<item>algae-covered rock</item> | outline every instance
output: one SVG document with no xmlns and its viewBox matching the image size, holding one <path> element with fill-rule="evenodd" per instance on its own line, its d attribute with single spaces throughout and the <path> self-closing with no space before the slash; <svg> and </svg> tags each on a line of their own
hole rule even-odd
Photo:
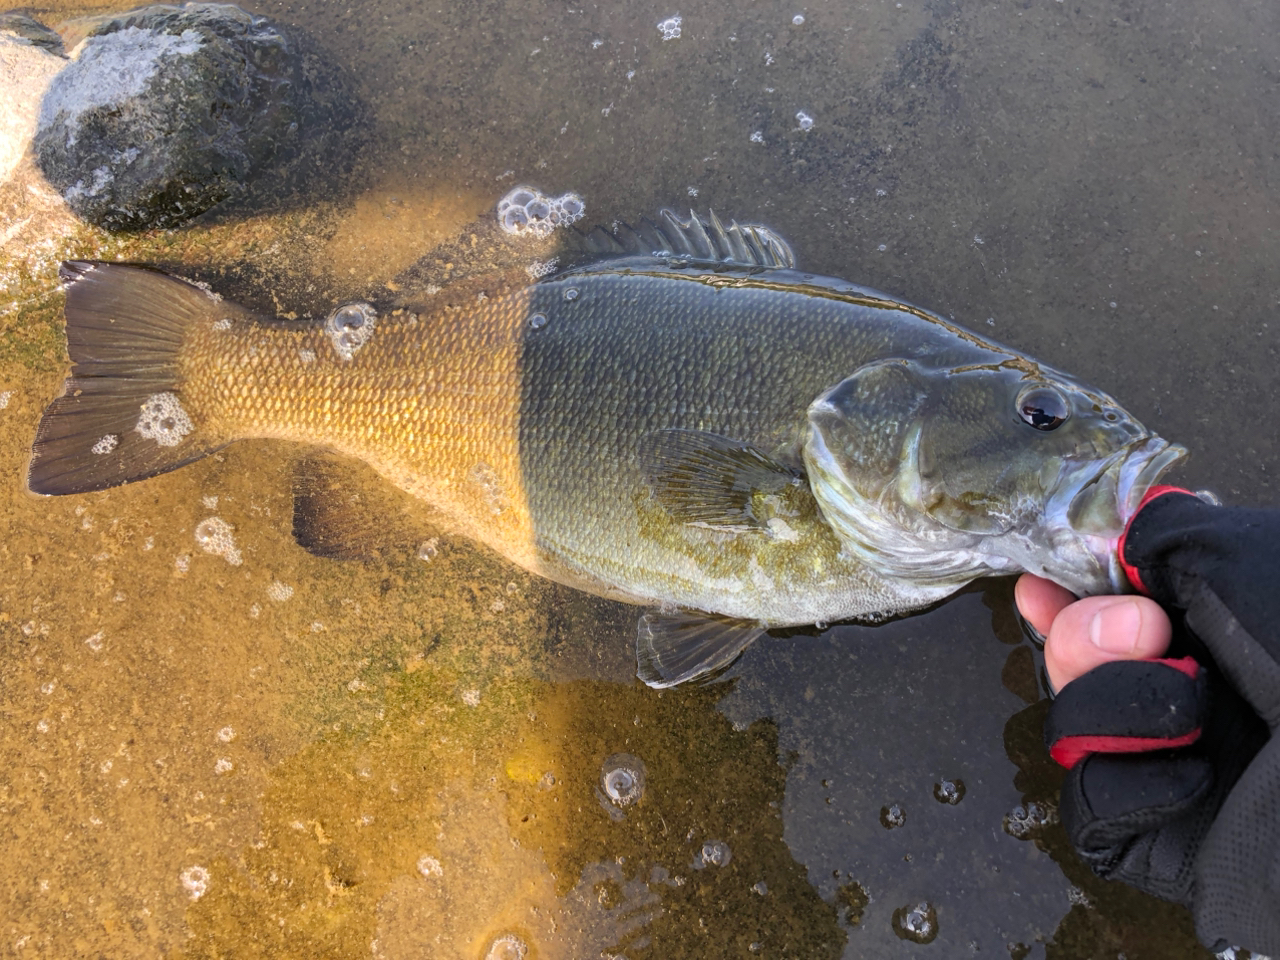
<svg viewBox="0 0 1280 960">
<path fill-rule="evenodd" d="M 40 169 L 79 216 L 112 230 L 175 226 L 223 202 L 238 199 L 268 206 L 296 191 L 310 172 L 344 167 L 358 138 L 355 105 L 343 72 L 298 37 L 267 18 L 250 14 L 233 5 L 196 3 L 178 6 L 156 5 L 96 21 L 72 55 L 73 62 L 53 81 L 42 102 L 34 145 Z"/>
</svg>

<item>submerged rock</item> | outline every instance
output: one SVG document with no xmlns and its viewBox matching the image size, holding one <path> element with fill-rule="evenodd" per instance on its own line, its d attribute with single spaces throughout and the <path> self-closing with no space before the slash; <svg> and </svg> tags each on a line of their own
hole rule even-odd
<svg viewBox="0 0 1280 960">
<path fill-rule="evenodd" d="M 228 4 L 192 3 L 178 6 L 158 5 L 96 20 L 72 53 L 72 63 L 51 83 L 41 106 L 34 146 L 40 169 L 78 215 L 110 230 L 176 226 L 228 200 L 271 206 L 295 192 L 307 173 L 322 169 L 327 175 L 347 165 L 358 136 L 358 112 L 343 71 L 273 21 Z"/>
<path fill-rule="evenodd" d="M 54 77 L 68 62 L 61 54 L 61 41 L 57 34 L 25 14 L 0 13 L 0 183 L 8 179 L 27 148 L 35 131 L 41 100 Z"/>
</svg>

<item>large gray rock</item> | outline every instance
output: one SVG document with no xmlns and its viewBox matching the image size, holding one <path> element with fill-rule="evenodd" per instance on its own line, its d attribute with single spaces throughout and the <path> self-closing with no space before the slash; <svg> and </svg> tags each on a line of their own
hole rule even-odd
<svg viewBox="0 0 1280 960">
<path fill-rule="evenodd" d="M 68 62 L 61 54 L 61 42 L 57 34 L 22 13 L 0 13 L 0 182 L 7 180 L 25 151 L 35 131 L 41 101 L 53 78 Z"/>
<path fill-rule="evenodd" d="M 321 173 L 326 181 L 348 164 L 358 138 L 357 109 L 344 73 L 296 35 L 288 35 L 278 24 L 229 4 L 192 3 L 178 6 L 156 5 L 100 20 L 72 53 L 73 62 L 51 83 L 41 107 L 34 145 L 40 169 L 78 215 L 109 230 L 173 227 L 227 200 L 271 207 L 295 193 L 308 174 Z"/>
</svg>

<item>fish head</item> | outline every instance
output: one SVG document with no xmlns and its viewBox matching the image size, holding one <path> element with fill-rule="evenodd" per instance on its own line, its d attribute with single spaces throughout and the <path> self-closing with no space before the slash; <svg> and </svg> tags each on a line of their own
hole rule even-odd
<svg viewBox="0 0 1280 960">
<path fill-rule="evenodd" d="M 1187 451 L 1154 435 L 1108 395 L 1026 358 L 1007 355 L 992 362 L 954 366 L 931 366 L 912 359 L 887 359 L 865 366 L 818 398 L 810 407 L 805 457 L 812 487 L 824 515 L 851 554 L 886 577 L 952 588 L 984 574 L 1028 571 L 1052 580 L 1080 595 L 1121 591 L 1128 587 L 1115 546 L 1146 490 Z"/>
</svg>

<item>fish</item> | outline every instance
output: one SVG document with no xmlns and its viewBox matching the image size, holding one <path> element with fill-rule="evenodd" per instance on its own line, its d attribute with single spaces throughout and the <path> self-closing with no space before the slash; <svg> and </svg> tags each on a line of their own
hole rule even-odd
<svg viewBox="0 0 1280 960">
<path fill-rule="evenodd" d="M 322 323 L 289 322 L 256 314 L 199 285 L 144 265 L 79 261 L 62 264 L 70 371 L 63 392 L 44 411 L 32 448 L 27 487 L 39 495 L 79 494 L 153 477 L 241 440 L 272 437 L 315 451 L 312 478 L 298 481 L 294 535 L 313 552 L 338 556 L 362 525 L 342 520 L 355 483 L 323 465 L 361 463 L 446 532 L 479 543 L 524 570 L 574 588 L 647 608 L 637 625 L 637 676 L 657 688 L 709 677 L 770 629 L 849 621 L 873 622 L 930 606 L 979 577 L 1031 571 L 1082 595 L 1126 590 L 1115 544 L 1146 490 L 1187 451 L 1149 431 L 1108 394 L 910 302 L 847 281 L 799 271 L 789 243 L 764 226 L 663 210 L 655 220 L 580 233 L 571 262 L 552 270 L 510 240 L 505 255 L 462 264 L 477 238 L 424 262 L 418 282 L 435 270 L 443 278 L 391 304 L 340 303 Z M 370 525 L 391 528 L 413 511 L 390 509 Z M 482 220 L 482 240 L 499 234 Z"/>
</svg>

